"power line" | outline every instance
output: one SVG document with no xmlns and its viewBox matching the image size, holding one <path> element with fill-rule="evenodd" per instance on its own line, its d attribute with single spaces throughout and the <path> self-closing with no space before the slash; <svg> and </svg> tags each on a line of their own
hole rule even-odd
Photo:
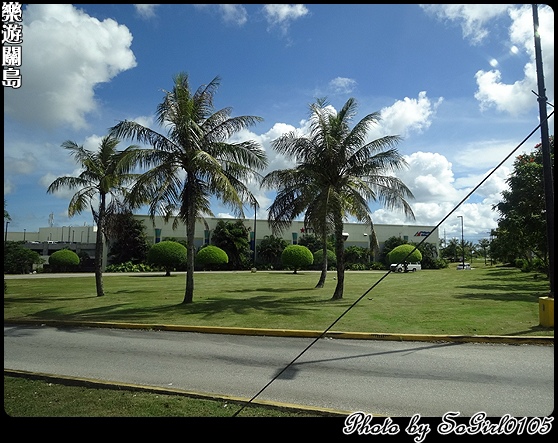
<svg viewBox="0 0 558 443">
<path fill-rule="evenodd" d="M 248 401 L 243 404 L 232 416 L 236 417 L 244 408 L 250 404 L 282 374 L 291 366 L 319 340 L 355 306 L 370 292 L 377 286 L 392 272 L 391 268 L 373 285 L 351 304 L 338 318 L 317 337 L 289 363 L 280 371 Z M 541 127 L 540 123 L 536 128 L 532 130 L 528 136 L 524 138 L 520 144 L 515 148 L 476 186 L 434 227 L 435 228 L 417 244 L 412 251 L 407 254 L 404 259 L 400 261 L 397 265 L 401 265 L 415 250 L 427 240 L 429 236 L 439 228 L 441 224 L 447 220 L 452 213 L 453 213 L 494 173 Z M 552 112 L 546 119 L 550 118 L 554 112 Z"/>
</svg>

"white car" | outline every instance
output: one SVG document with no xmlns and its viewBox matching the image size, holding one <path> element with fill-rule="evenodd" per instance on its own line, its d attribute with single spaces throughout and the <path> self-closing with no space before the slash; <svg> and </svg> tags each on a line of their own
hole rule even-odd
<svg viewBox="0 0 558 443">
<path fill-rule="evenodd" d="M 471 270 L 471 268 L 470 263 L 464 262 L 466 263 L 460 263 L 458 264 L 456 269 L 459 270 Z"/>
<path fill-rule="evenodd" d="M 419 262 L 415 263 L 411 263 L 403 264 L 391 264 L 390 267 L 391 271 L 396 272 L 415 272 L 419 270 L 421 270 L 421 264 L 422 263 Z"/>
</svg>

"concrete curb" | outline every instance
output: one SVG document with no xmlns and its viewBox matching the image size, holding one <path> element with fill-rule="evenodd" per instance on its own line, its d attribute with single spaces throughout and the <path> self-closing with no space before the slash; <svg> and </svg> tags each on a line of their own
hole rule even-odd
<svg viewBox="0 0 558 443">
<path fill-rule="evenodd" d="M 525 336 L 451 335 L 405 334 L 328 331 L 297 330 L 252 328 L 197 326 L 186 326 L 176 325 L 109 322 L 56 321 L 52 320 L 13 320 L 4 320 L 4 324 L 23 325 L 41 325 L 59 327 L 82 327 L 128 329 L 162 330 L 182 332 L 191 332 L 221 334 L 263 336 L 324 338 L 372 340 L 404 341 L 441 342 L 459 342 L 512 344 L 549 345 L 554 346 L 554 336 Z"/>
<path fill-rule="evenodd" d="M 204 393 L 163 387 L 142 385 L 85 378 L 58 375 L 28 371 L 4 369 L 4 376 L 19 377 L 28 379 L 39 380 L 61 384 L 68 386 L 80 386 L 93 389 L 113 389 L 144 392 L 165 395 L 178 395 L 193 398 L 228 402 L 236 404 L 240 407 L 248 403 L 255 406 L 268 407 L 276 409 L 282 409 L 312 413 L 318 416 L 335 416 L 346 417 L 354 411 L 346 411 L 320 407 L 271 401 L 246 398 L 212 393 Z M 239 414 L 241 417 L 246 415 Z M 377 417 L 382 415 L 375 414 Z"/>
<path fill-rule="evenodd" d="M 545 345 L 554 346 L 554 336 L 477 336 L 443 335 L 398 334 L 348 332 L 299 330 L 212 327 L 196 326 L 102 322 L 19 320 L 4 320 L 4 325 L 23 325 L 65 327 L 82 327 L 157 330 L 222 334 L 264 336 L 326 338 L 372 340 L 437 342 L 466 342 L 512 344 Z M 104 388 L 123 389 L 174 395 L 182 395 L 190 397 L 234 402 L 240 405 L 247 403 L 251 399 L 245 398 L 179 390 L 149 386 L 143 386 L 56 375 L 4 369 L 4 374 L 14 376 L 56 381 L 65 384 L 75 384 L 95 388 Z M 265 406 L 309 412 L 327 416 L 348 416 L 352 412 L 293 404 L 289 404 L 258 400 L 249 403 L 260 406 Z"/>
</svg>

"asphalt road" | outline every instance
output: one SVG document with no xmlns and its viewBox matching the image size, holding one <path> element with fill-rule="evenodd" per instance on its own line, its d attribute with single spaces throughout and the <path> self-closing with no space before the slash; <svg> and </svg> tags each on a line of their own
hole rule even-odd
<svg viewBox="0 0 558 443">
<path fill-rule="evenodd" d="M 344 411 L 361 411 L 379 416 L 408 417 L 418 414 L 423 417 L 441 417 L 449 412 L 458 412 L 460 417 L 469 417 L 483 411 L 490 417 L 546 417 L 554 411 L 554 346 L 548 346 L 477 343 L 443 343 L 329 339 L 320 339 L 309 348 L 314 338 L 266 337 L 166 331 L 128 330 L 97 328 L 59 328 L 43 326 L 10 326 L 4 325 L 4 368 L 129 384 L 158 387 L 204 394 L 214 394 L 300 405 L 328 408 Z"/>
</svg>

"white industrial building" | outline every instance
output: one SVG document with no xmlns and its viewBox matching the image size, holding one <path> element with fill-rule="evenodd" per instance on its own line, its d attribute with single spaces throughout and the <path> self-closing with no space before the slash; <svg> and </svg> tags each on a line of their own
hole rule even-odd
<svg viewBox="0 0 558 443">
<path fill-rule="evenodd" d="M 58 249 L 69 248 L 77 252 L 86 251 L 93 259 L 96 239 L 96 226 L 69 226 L 39 228 L 39 232 L 5 232 L 5 241 L 25 241 L 26 247 L 37 251 L 44 259 Z M 384 242 L 391 237 L 398 237 L 410 243 L 418 243 L 428 236 L 426 242 L 434 244 L 438 249 L 439 243 L 438 231 L 433 226 L 411 225 L 375 224 L 374 228 L 379 245 L 379 252 L 383 250 Z M 133 215 L 137 219 L 143 221 L 148 238 L 152 243 L 156 243 L 167 238 L 186 239 L 185 225 L 181 222 L 176 230 L 172 228 L 173 222 L 172 218 L 166 224 L 162 216 L 157 216 L 153 219 L 147 215 Z M 344 223 L 343 231 L 346 237 L 345 245 L 370 248 L 370 226 L 359 223 Z M 239 219 L 232 219 L 211 217 L 197 220 L 195 231 L 195 244 L 197 248 L 211 242 L 211 234 L 218 222 L 222 220 L 234 222 Z M 263 220 L 244 218 L 244 223 L 250 232 L 250 241 L 253 246 L 254 236 L 257 246 L 265 236 L 273 235 L 267 220 Z M 289 228 L 283 231 L 281 236 L 290 243 L 294 244 L 298 243 L 299 238 L 305 234 L 303 221 L 294 221 Z M 107 247 L 104 247 L 105 256 L 104 263 L 106 264 Z"/>
</svg>

